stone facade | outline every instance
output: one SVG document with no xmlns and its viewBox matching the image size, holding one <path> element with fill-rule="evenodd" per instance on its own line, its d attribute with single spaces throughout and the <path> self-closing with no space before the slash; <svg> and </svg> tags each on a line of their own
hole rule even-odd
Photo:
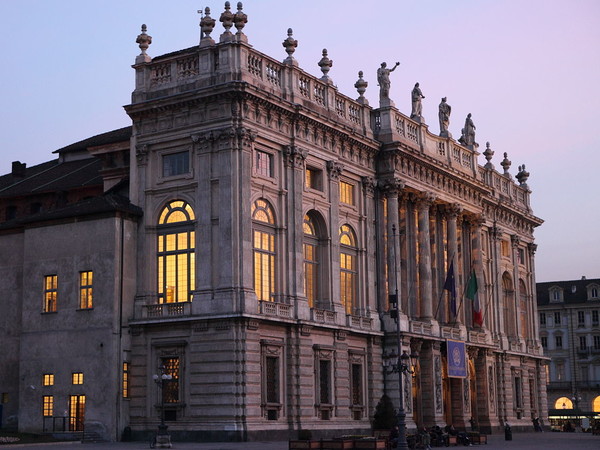
<svg viewBox="0 0 600 450">
<path fill-rule="evenodd" d="M 47 371 L 98 373 L 85 381 L 86 420 L 110 440 L 118 438 L 126 425 L 137 438 L 156 430 L 162 412 L 171 433 L 181 438 L 237 440 L 296 437 L 300 430 L 310 430 L 317 436 L 369 433 L 376 405 L 385 392 L 398 406 L 398 375 L 384 372 L 383 358 L 395 351 L 419 352 L 414 374 L 403 378 L 408 427 L 452 424 L 465 428 L 472 417 L 484 432 L 499 429 L 506 420 L 516 427 L 529 427 L 533 416 L 546 417 L 544 360 L 537 335 L 533 230 L 543 222 L 532 214 L 526 176 L 514 182 L 505 156 L 503 175 L 494 170 L 488 144 L 485 167 L 477 165 L 477 144 L 461 145 L 447 133 L 442 137 L 431 133 L 423 118 L 410 120 L 386 97 L 378 109 L 370 107 L 363 95 L 367 84 L 359 74 L 357 101 L 339 92 L 328 75 L 332 65 L 324 50 L 319 79 L 302 70 L 292 55 L 297 44 L 290 29 L 284 46 L 288 56 L 282 63 L 252 48 L 242 30 L 247 19 L 240 6 L 237 13 L 221 16 L 225 29 L 218 39 L 210 37 L 215 22 L 204 18 L 200 46 L 153 58 L 146 54 L 152 41 L 145 26 L 137 40 L 142 51 L 134 63 L 136 86 L 126 110 L 133 122 L 130 139 L 117 136 L 101 145 L 83 145 L 89 157 L 101 160 L 102 190 L 109 193 L 129 182 L 129 204 L 69 225 L 38 222 L 32 234 L 8 220 L 11 244 L 35 249 L 42 234 L 66 254 L 29 261 L 26 253 L 0 264 L 2 292 L 11 291 L 12 306 L 23 306 L 9 342 L 22 356 L 4 355 L 19 366 L 19 378 L 11 377 L 5 392 L 19 392 L 14 410 L 22 430 L 40 430 L 42 423 L 40 399 L 26 390 Z M 90 353 L 50 345 L 57 327 L 36 305 L 44 275 L 83 270 L 92 265 L 106 308 L 94 307 L 94 328 L 73 312 L 56 313 L 66 343 L 75 337 Z M 447 376 L 447 339 L 465 343 L 467 377 L 457 378 Z M 472 301 L 463 294 L 474 270 L 484 326 L 475 325 Z M 444 285 L 451 264 L 455 272 L 457 313 L 452 312 Z M 387 301 L 397 292 L 399 299 L 399 337 Z M 152 375 L 167 371 L 173 379 L 158 387 Z M 59 296 L 75 297 L 75 286 L 59 285 Z M 29 352 L 44 353 L 47 361 L 28 360 Z M 28 271 L 29 281 L 13 275 Z M 56 396 L 74 393 L 56 388 Z"/>
</svg>

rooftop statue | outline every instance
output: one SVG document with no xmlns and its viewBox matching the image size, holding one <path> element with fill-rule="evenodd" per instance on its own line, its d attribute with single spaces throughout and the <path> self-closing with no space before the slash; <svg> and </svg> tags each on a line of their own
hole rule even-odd
<svg viewBox="0 0 600 450">
<path fill-rule="evenodd" d="M 446 103 L 447 97 L 443 97 L 439 106 L 439 114 L 440 132 L 440 136 L 445 137 L 452 137 L 448 131 L 449 123 L 449 119 L 451 112 L 451 106 Z"/>
<path fill-rule="evenodd" d="M 392 69 L 387 68 L 387 62 L 382 62 L 380 67 L 377 71 L 377 77 L 380 88 L 380 99 L 385 99 L 389 98 L 390 84 L 390 73 L 398 67 L 400 63 L 396 61 L 396 63 Z"/>
<path fill-rule="evenodd" d="M 420 121 L 422 117 L 422 104 L 421 99 L 426 98 L 423 95 L 418 82 L 417 82 L 414 87 L 411 94 L 412 104 L 411 119 L 417 119 Z"/>
<path fill-rule="evenodd" d="M 475 141 L 475 130 L 476 128 L 471 118 L 471 113 L 469 113 L 466 118 L 464 127 L 462 130 L 462 134 L 459 142 L 466 146 L 473 146 L 478 144 Z"/>
</svg>

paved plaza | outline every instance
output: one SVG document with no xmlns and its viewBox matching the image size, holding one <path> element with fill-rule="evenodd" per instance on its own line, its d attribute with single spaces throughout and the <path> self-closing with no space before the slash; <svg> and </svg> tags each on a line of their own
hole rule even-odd
<svg viewBox="0 0 600 450">
<path fill-rule="evenodd" d="M 496 450 L 503 449 L 522 450 L 537 449 L 558 450 L 567 449 L 571 450 L 582 449 L 590 450 L 595 449 L 600 449 L 600 436 L 595 436 L 588 433 L 557 433 L 546 432 L 542 433 L 513 433 L 513 441 L 505 441 L 503 434 L 489 436 L 488 444 L 482 446 L 482 450 Z M 68 443 L 9 445 L 2 446 L 8 448 L 39 450 L 58 450 L 62 449 L 71 450 L 95 450 L 122 449 L 129 450 L 150 448 L 148 444 L 143 442 L 82 444 L 78 442 Z M 288 442 L 250 442 L 230 443 L 226 442 L 214 443 L 175 442 L 172 449 L 228 450 L 287 450 Z"/>
</svg>

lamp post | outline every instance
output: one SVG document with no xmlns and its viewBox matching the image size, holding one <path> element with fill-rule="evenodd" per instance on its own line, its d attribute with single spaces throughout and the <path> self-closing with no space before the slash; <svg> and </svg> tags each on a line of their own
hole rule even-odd
<svg viewBox="0 0 600 450">
<path fill-rule="evenodd" d="M 418 353 L 413 353 L 409 356 L 407 352 L 402 350 L 399 315 L 400 303 L 398 288 L 398 279 L 396 245 L 397 236 L 395 223 L 391 226 L 393 239 L 392 243 L 394 262 L 395 295 L 390 296 L 390 316 L 396 320 L 397 355 L 392 349 L 392 354 L 383 353 L 383 363 L 385 374 L 398 373 L 399 391 L 399 404 L 397 417 L 398 429 L 398 438 L 397 449 L 409 449 L 406 437 L 406 415 L 404 406 L 403 377 L 405 373 L 414 374 L 412 367 L 416 365 L 418 358 Z"/>
<path fill-rule="evenodd" d="M 170 448 L 172 447 L 169 434 L 168 433 L 168 427 L 165 423 L 164 393 L 165 383 L 166 383 L 172 380 L 172 375 L 166 372 L 166 367 L 163 365 L 159 367 L 160 374 L 154 374 L 152 378 L 159 388 L 161 395 L 161 421 L 158 427 L 158 431 L 154 445 L 155 448 Z"/>
<path fill-rule="evenodd" d="M 576 413 L 575 419 L 577 423 L 577 426 L 579 426 L 579 418 L 580 420 L 579 411 L 579 403 L 582 399 L 577 390 L 575 390 L 571 399 L 573 401 L 574 405 L 575 415 Z"/>
</svg>

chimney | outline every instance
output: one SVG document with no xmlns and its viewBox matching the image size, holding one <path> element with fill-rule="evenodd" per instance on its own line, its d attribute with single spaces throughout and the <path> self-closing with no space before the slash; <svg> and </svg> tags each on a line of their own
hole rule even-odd
<svg viewBox="0 0 600 450">
<path fill-rule="evenodd" d="M 26 163 L 22 163 L 19 161 L 13 161 L 12 164 L 12 176 L 16 178 L 24 178 L 26 173 Z"/>
<path fill-rule="evenodd" d="M 584 281 L 586 280 L 586 276 L 584 276 L 586 275 L 582 276 L 581 280 Z"/>
</svg>

